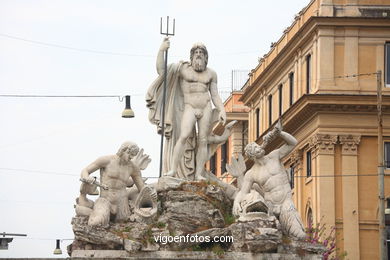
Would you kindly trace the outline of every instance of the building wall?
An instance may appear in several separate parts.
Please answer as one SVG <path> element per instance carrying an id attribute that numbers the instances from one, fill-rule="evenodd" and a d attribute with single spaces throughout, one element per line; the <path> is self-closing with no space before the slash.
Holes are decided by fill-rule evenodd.
<path id="1" fill-rule="evenodd" d="M 286 131 L 294 135 L 298 141 L 297 147 L 285 160 L 285 167 L 294 167 L 295 171 L 293 199 L 305 225 L 307 225 L 308 211 L 312 212 L 314 222 L 320 222 L 336 228 L 337 246 L 340 251 L 347 251 L 349 259 L 379 259 L 378 228 L 378 188 L 377 170 L 378 160 L 376 95 L 377 91 L 377 70 L 384 71 L 384 44 L 390 41 L 390 2 L 379 0 L 319 0 L 313 1 L 299 13 L 292 25 L 287 29 L 279 40 L 261 60 L 258 66 L 252 70 L 248 85 L 245 89 L 241 99 L 249 108 L 249 142 L 254 141 L 261 142 L 262 138 L 273 126 L 279 118 L 279 101 L 278 96 L 279 86 L 283 85 L 282 121 Z M 385 140 L 390 140 L 390 97 L 383 100 Z M 311 153 L 312 176 L 307 178 L 307 152 Z M 307 58 L 310 54 L 310 90 L 307 92 Z M 385 176 L 385 195 L 390 197 L 390 179 Z M 272 94 L 272 121 L 269 125 L 269 98 Z M 281 140 L 277 140 L 270 144 L 269 151 L 282 145 Z M 292 96 L 289 87 L 290 83 L 289 74 L 294 73 Z M 390 88 L 383 88 L 383 96 L 390 96 Z M 260 112 L 259 122 L 256 118 L 257 108 Z M 260 134 L 256 133 L 256 125 L 260 125 Z M 291 96 L 293 103 L 289 103 Z"/>
<path id="2" fill-rule="evenodd" d="M 224 105 L 225 110 L 227 114 L 227 123 L 228 123 L 236 119 L 237 123 L 233 127 L 231 131 L 231 135 L 227 141 L 227 160 L 225 163 L 222 159 L 222 145 L 217 149 L 215 153 L 216 162 L 215 166 L 216 170 L 214 174 L 221 179 L 226 182 L 230 182 L 233 180 L 232 176 L 225 171 L 222 171 L 222 164 L 230 164 L 232 155 L 236 158 L 242 153 L 243 147 L 247 144 L 248 140 L 248 116 L 249 108 L 246 106 L 239 100 L 242 94 L 242 91 L 233 91 L 229 97 L 225 100 Z M 221 126 L 220 124 L 215 127 L 213 132 L 216 134 L 222 134 L 223 130 L 222 124 Z M 206 165 L 206 169 L 210 171 L 210 160 Z"/>

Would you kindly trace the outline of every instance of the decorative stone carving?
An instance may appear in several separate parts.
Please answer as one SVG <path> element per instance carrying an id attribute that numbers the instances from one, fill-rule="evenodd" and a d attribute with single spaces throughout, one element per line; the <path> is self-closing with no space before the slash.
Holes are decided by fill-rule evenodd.
<path id="1" fill-rule="evenodd" d="M 223 104 L 217 89 L 217 75 L 213 70 L 207 67 L 208 55 L 206 47 L 200 43 L 195 44 L 191 50 L 190 62 L 183 62 L 169 65 L 167 69 L 166 94 L 167 98 L 164 115 L 164 133 L 162 133 L 162 113 L 164 72 L 165 70 L 164 53 L 170 46 L 169 38 L 165 38 L 160 48 L 157 58 L 157 71 L 159 76 L 153 83 L 149 89 L 146 96 L 147 107 L 149 108 L 149 120 L 158 127 L 158 132 L 166 137 L 164 153 L 163 171 L 165 175 L 191 180 L 195 178 L 197 180 L 205 179 L 204 174 L 204 165 L 214 152 L 211 144 L 219 145 L 225 142 L 230 134 L 231 125 L 227 125 L 228 135 L 223 135 L 224 138 L 215 138 L 212 134 L 212 129 L 215 123 L 226 123 L 226 115 Z"/>
<path id="2" fill-rule="evenodd" d="M 254 160 L 254 164 L 251 169 L 247 171 L 242 181 L 241 187 L 235 198 L 233 208 L 233 215 L 240 217 L 239 220 L 246 219 L 248 214 L 252 214 L 253 210 L 257 211 L 259 217 L 265 214 L 260 211 L 266 211 L 269 216 L 275 215 L 280 222 L 283 232 L 292 237 L 303 240 L 306 236 L 301 219 L 293 203 L 289 181 L 288 174 L 281 161 L 281 159 L 290 153 L 297 144 L 297 140 L 289 134 L 283 131 L 280 120 L 275 128 L 263 138 L 263 143 L 261 146 L 255 143 L 248 144 L 245 148 L 245 152 L 250 158 Z M 271 152 L 265 156 L 265 149 L 268 143 L 277 136 L 281 137 L 286 143 L 282 147 Z M 248 195 L 257 191 L 251 191 L 256 183 L 258 186 L 257 197 Z M 254 217 L 248 216 L 249 220 Z"/>
<path id="3" fill-rule="evenodd" d="M 309 145 L 310 149 L 313 149 L 314 154 L 334 154 L 334 146 L 337 142 L 338 137 L 335 135 L 318 133 L 312 136 L 309 141 Z"/>
<path id="4" fill-rule="evenodd" d="M 81 171 L 81 182 L 80 195 L 76 201 L 76 216 L 89 216 L 88 225 L 93 226 L 101 225 L 102 226 L 108 226 L 111 218 L 116 222 L 127 220 L 130 215 L 129 196 L 134 194 L 134 190 L 126 188 L 131 187 L 135 184 L 137 188 L 138 192 L 142 190 L 149 191 L 149 197 L 153 197 L 153 192 L 150 188 L 146 188 L 140 172 L 145 169 L 151 161 L 148 155 L 144 154 L 142 149 L 140 150 L 136 144 L 132 142 L 124 142 L 121 146 L 116 154 L 101 157 Z M 94 202 L 91 200 L 87 199 L 87 195 L 96 191 L 98 185 L 100 188 L 100 197 Z M 100 177 L 101 183 L 97 182 L 95 177 L 89 175 L 98 170 L 100 170 Z M 138 200 L 145 203 L 146 192 L 143 192 Z M 151 204 L 156 212 L 156 202 Z"/>
<path id="5" fill-rule="evenodd" d="M 296 150 L 292 152 L 290 156 L 290 165 L 296 166 L 301 164 L 302 162 L 303 157 L 303 153 L 302 150 Z"/>
<path id="6" fill-rule="evenodd" d="M 138 195 L 134 206 L 134 211 L 141 219 L 142 220 L 146 222 L 150 222 L 153 220 L 157 213 L 157 196 L 156 192 L 153 187 L 148 186 L 144 186 Z"/>
<path id="7" fill-rule="evenodd" d="M 342 146 L 342 154 L 345 155 L 357 155 L 357 149 L 361 139 L 361 136 L 359 135 L 339 135 L 339 140 Z"/>

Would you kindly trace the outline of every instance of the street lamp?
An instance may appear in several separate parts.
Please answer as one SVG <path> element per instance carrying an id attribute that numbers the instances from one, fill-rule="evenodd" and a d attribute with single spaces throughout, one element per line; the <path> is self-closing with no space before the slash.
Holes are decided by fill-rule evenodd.
<path id="1" fill-rule="evenodd" d="M 3 237 L 0 237 L 0 250 L 7 250 L 8 248 L 8 244 L 13 241 L 13 238 L 7 237 L 5 236 L 27 236 L 27 234 L 14 234 L 8 233 L 2 232 L 4 233 L 0 233 Z"/>
<path id="2" fill-rule="evenodd" d="M 56 247 L 53 253 L 54 255 L 58 255 L 62 254 L 62 251 L 60 247 L 60 239 L 56 239 Z"/>
<path id="3" fill-rule="evenodd" d="M 124 111 L 122 113 L 122 117 L 125 118 L 132 118 L 134 117 L 134 113 L 132 109 L 131 110 L 130 99 L 130 95 L 127 95 L 125 96 L 126 100 L 126 105 Z"/>

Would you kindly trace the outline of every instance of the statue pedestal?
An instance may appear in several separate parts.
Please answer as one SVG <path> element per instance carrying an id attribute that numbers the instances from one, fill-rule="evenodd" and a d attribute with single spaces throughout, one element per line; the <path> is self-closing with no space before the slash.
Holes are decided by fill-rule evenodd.
<path id="1" fill-rule="evenodd" d="M 158 200 L 156 218 L 150 223 L 142 220 L 134 215 L 129 216 L 128 220 L 120 223 L 110 223 L 109 227 L 93 226 L 88 226 L 86 217 L 75 217 L 72 221 L 75 238 L 74 242 L 68 247 L 68 251 L 72 258 L 88 258 L 101 259 L 114 258 L 137 259 L 273 259 L 319 259 L 324 248 L 301 241 L 292 240 L 283 236 L 279 222 L 276 217 L 260 212 L 253 212 L 253 217 L 242 221 L 234 218 L 231 213 L 232 209 L 232 202 L 227 195 L 224 188 L 213 182 L 199 181 L 189 182 L 166 178 L 157 189 Z M 180 240 L 165 240 L 169 238 L 180 238 Z M 207 236 L 209 241 L 204 240 Z"/>
<path id="2" fill-rule="evenodd" d="M 175 259 L 179 260 L 192 259 L 228 259 L 251 260 L 277 260 L 281 259 L 288 260 L 319 260 L 323 258 L 319 255 L 311 255 L 300 256 L 296 254 L 263 253 L 230 252 L 227 252 L 219 254 L 211 252 L 190 252 L 168 251 L 140 252 L 131 254 L 123 250 L 75 250 L 72 254 L 72 259 L 79 259 L 92 258 L 96 260 L 111 259 L 116 259 L 118 258 L 132 260 L 140 259 L 144 260 L 167 259 Z"/>

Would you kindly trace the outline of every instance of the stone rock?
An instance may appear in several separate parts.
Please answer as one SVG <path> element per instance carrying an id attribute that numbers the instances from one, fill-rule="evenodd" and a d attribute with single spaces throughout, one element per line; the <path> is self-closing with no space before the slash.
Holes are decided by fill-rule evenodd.
<path id="1" fill-rule="evenodd" d="M 138 242 L 132 240 L 126 239 L 124 239 L 124 249 L 128 252 L 134 252 L 138 251 L 142 248 L 142 244 Z"/>
<path id="2" fill-rule="evenodd" d="M 158 191 L 158 210 L 157 219 L 150 223 L 140 220 L 135 213 L 122 223 L 116 223 L 110 222 L 110 226 L 106 228 L 100 226 L 92 227 L 87 225 L 87 217 L 74 217 L 72 223 L 75 236 L 75 241 L 67 248 L 71 256 L 91 255 L 98 256 L 102 255 L 105 250 L 117 251 L 118 255 L 109 253 L 113 256 L 126 255 L 137 258 L 136 256 L 144 256 L 150 259 L 175 255 L 172 251 L 180 251 L 180 255 L 200 255 L 215 258 L 222 256 L 228 259 L 245 259 L 237 256 L 241 254 L 247 254 L 248 259 L 271 259 L 278 254 L 285 256 L 291 254 L 295 255 L 285 259 L 300 259 L 295 256 L 304 255 L 304 259 L 321 259 L 313 257 L 320 255 L 323 251 L 323 247 L 305 242 L 292 240 L 284 236 L 279 222 L 276 217 L 265 214 L 255 214 L 256 218 L 240 219 L 227 226 L 225 220 L 230 217 L 232 204 L 223 188 L 218 185 L 202 181 L 203 182 L 182 182 L 179 186 L 174 186 Z M 203 237 L 203 239 L 173 242 L 162 241 L 163 238 L 181 236 L 188 237 Z M 234 241 L 212 242 L 215 237 L 227 237 L 232 236 Z M 211 238 L 210 242 L 203 240 L 207 237 Z M 249 216 L 255 212 L 250 212 Z"/>
<path id="3" fill-rule="evenodd" d="M 221 188 L 215 185 L 209 185 L 205 182 L 187 182 L 189 183 L 184 183 L 178 188 L 174 190 L 172 189 L 161 191 L 158 194 L 161 204 L 162 217 L 159 219 L 168 224 L 168 229 L 172 231 L 175 235 L 179 235 L 198 232 L 207 229 L 217 227 L 225 227 L 224 214 L 230 214 L 231 202 L 227 197 Z"/>
<path id="4" fill-rule="evenodd" d="M 324 246 L 320 244 L 314 244 L 304 241 L 291 240 L 291 239 L 284 237 L 283 242 L 280 246 L 278 250 L 279 253 L 295 253 L 301 255 L 306 255 L 311 254 L 322 255 L 326 250 L 325 246 Z"/>
<path id="5" fill-rule="evenodd" d="M 87 218 L 83 217 L 75 217 L 72 222 L 73 226 L 73 231 L 75 235 L 75 240 L 77 240 L 92 244 L 103 245 L 104 249 L 115 249 L 122 248 L 123 243 L 123 239 L 110 232 L 107 232 L 107 229 L 100 226 L 91 227 L 87 223 Z"/>
<path id="6" fill-rule="evenodd" d="M 179 188 L 180 185 L 185 182 L 185 180 L 173 177 L 167 176 L 164 176 L 160 177 L 157 184 L 156 188 L 157 192 L 171 189 L 175 189 Z"/>
<path id="7" fill-rule="evenodd" d="M 274 217 L 264 217 L 264 218 L 253 220 L 254 221 L 237 222 L 230 225 L 229 228 L 233 237 L 234 241 L 232 244 L 230 249 L 233 251 L 254 252 L 254 253 L 267 252 L 277 252 L 278 246 L 282 241 L 282 233 L 279 227 L 278 220 Z"/>

